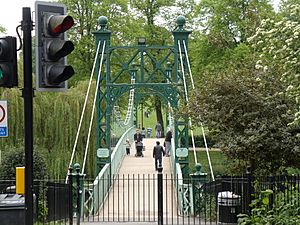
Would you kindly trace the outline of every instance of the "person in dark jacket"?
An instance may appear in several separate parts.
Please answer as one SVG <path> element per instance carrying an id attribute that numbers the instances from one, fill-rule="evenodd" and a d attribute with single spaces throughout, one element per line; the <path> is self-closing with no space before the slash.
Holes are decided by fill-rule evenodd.
<path id="1" fill-rule="evenodd" d="M 162 146 L 161 146 L 159 141 L 157 141 L 156 144 L 156 146 L 154 146 L 153 151 L 153 157 L 155 160 L 155 170 L 158 170 L 158 167 L 162 167 L 162 158 L 165 154 L 165 152 Z"/>
<path id="2" fill-rule="evenodd" d="M 134 135 L 134 139 L 135 143 L 142 142 L 143 140 L 143 138 L 139 130 L 137 129 L 135 134 Z"/>
<path id="3" fill-rule="evenodd" d="M 171 144 L 172 134 L 172 130 L 171 127 L 167 133 L 166 132 L 165 143 L 165 148 L 166 156 L 168 157 L 170 156 Z"/>

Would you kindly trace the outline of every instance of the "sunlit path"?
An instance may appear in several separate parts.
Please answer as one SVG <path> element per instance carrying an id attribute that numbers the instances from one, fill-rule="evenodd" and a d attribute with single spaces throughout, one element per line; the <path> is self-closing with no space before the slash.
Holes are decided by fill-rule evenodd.
<path id="1" fill-rule="evenodd" d="M 118 174 L 113 186 L 106 200 L 104 205 L 99 212 L 99 217 L 105 221 L 109 221 L 109 218 L 113 218 L 118 221 L 157 221 L 157 172 L 155 171 L 154 160 L 152 156 L 153 152 L 153 148 L 158 140 L 163 144 L 164 139 L 148 138 L 143 141 L 145 147 L 145 151 L 143 151 L 144 157 L 135 157 L 135 145 L 133 144 L 131 148 L 131 153 L 129 156 L 125 156 Z M 164 217 L 170 216 L 176 212 L 171 212 L 177 207 L 171 206 L 175 203 L 173 198 L 171 198 L 172 194 L 172 184 L 171 175 L 169 157 L 163 157 L 163 175 L 167 180 L 164 179 L 164 192 L 169 193 L 170 194 L 164 195 L 164 206 L 165 210 Z"/>

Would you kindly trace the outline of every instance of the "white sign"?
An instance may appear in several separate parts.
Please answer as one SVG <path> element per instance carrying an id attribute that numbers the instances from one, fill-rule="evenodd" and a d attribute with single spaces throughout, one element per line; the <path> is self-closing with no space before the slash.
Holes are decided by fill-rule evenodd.
<path id="1" fill-rule="evenodd" d="M 106 148 L 101 148 L 97 149 L 97 157 L 100 158 L 105 158 L 109 157 L 109 150 Z"/>
<path id="2" fill-rule="evenodd" d="M 186 148 L 177 148 L 176 151 L 176 156 L 180 158 L 183 158 L 188 156 L 188 149 Z"/>
<path id="3" fill-rule="evenodd" d="M 7 118 L 8 117 L 7 112 L 7 101 L 5 100 L 0 100 L 0 137 L 8 137 L 8 133 Z"/>

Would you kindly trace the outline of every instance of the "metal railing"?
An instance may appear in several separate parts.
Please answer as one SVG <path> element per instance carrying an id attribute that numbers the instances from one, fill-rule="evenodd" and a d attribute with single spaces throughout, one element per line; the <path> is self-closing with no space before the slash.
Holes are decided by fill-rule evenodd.
<path id="1" fill-rule="evenodd" d="M 159 218 L 158 199 L 158 174 L 129 174 L 120 176 L 116 175 L 112 177 L 102 177 L 100 182 L 107 183 L 114 182 L 114 184 L 106 198 L 104 203 L 96 214 L 85 217 L 81 220 L 84 224 L 90 221 L 109 222 L 148 222 L 157 223 Z M 206 198 L 205 207 L 206 211 L 200 215 L 194 216 L 182 213 L 182 208 L 179 208 L 180 204 L 177 204 L 177 199 L 184 199 L 184 192 L 180 191 L 178 192 L 174 191 L 173 186 L 177 184 L 183 184 L 183 180 L 171 175 L 165 174 L 162 179 L 163 203 L 163 211 L 162 215 L 164 224 L 176 224 L 180 225 L 187 224 L 203 224 L 207 223 L 212 224 L 216 224 L 216 211 L 210 216 L 208 212 L 212 212 L 215 211 L 215 202 L 212 203 L 208 197 Z M 105 195 L 105 193 L 98 193 L 100 197 Z M 186 179 L 188 185 L 192 180 Z"/>
<path id="2" fill-rule="evenodd" d="M 79 223 L 85 225 L 89 222 L 103 221 L 130 222 L 149 222 L 156 223 L 158 218 L 158 183 L 156 174 L 148 175 L 139 174 L 123 175 L 109 175 L 103 176 L 98 181 L 104 188 L 98 190 L 97 196 L 94 192 L 95 199 L 104 199 L 105 203 L 98 209 L 96 214 L 82 216 L 79 221 L 77 212 L 80 199 L 80 195 L 75 195 L 79 186 L 76 177 L 69 179 L 69 183 L 65 184 L 64 180 L 42 180 L 34 181 L 34 217 L 36 225 L 73 224 Z M 300 207 L 300 176 L 277 176 L 253 177 L 249 175 L 240 177 L 234 176 L 219 177 L 215 181 L 207 183 L 201 187 L 201 191 L 194 198 L 199 200 L 193 203 L 198 205 L 197 210 L 193 216 L 181 213 L 180 205 L 177 203 L 178 193 L 170 191 L 172 186 L 183 182 L 176 177 L 167 175 L 163 176 L 163 220 L 165 225 L 172 224 L 188 225 L 211 224 L 235 224 L 237 220 L 237 215 L 241 213 L 245 214 L 250 213 L 251 209 L 249 206 L 254 197 L 259 198 L 263 190 L 272 190 L 272 194 L 268 196 L 269 200 L 267 210 L 278 210 L 283 205 Z M 24 198 L 21 196 L 12 197 L 14 192 L 7 188 L 15 185 L 15 181 L 0 180 L 0 190 L 2 194 L 0 197 L 0 201 L 6 201 L 1 206 L 2 209 L 0 213 L 10 213 L 6 215 L 0 215 L 3 219 L 0 224 L 13 224 L 13 220 L 20 215 L 20 221 L 24 222 Z M 193 179 L 185 178 L 185 183 L 190 184 L 195 184 Z M 108 184 L 114 184 L 109 195 L 105 187 L 109 188 Z M 84 183 L 89 184 L 94 180 L 85 180 Z M 10 199 L 14 207 L 5 207 L 10 205 Z M 5 219 L 12 223 L 5 223 L 4 219 Z"/>
<path id="3" fill-rule="evenodd" d="M 121 164 L 125 155 L 125 146 L 124 144 L 126 139 L 132 139 L 135 131 L 134 127 L 130 127 L 121 137 L 118 142 L 116 146 L 111 154 L 111 163 L 107 163 L 102 169 L 93 182 L 90 184 L 85 185 L 85 193 L 87 193 L 88 198 L 83 194 L 83 199 L 85 210 L 87 210 L 89 215 L 92 215 L 98 212 L 99 208 L 102 206 L 107 195 L 113 182 L 113 179 L 110 180 L 106 179 L 102 179 L 109 177 L 113 174 L 117 174 Z"/>

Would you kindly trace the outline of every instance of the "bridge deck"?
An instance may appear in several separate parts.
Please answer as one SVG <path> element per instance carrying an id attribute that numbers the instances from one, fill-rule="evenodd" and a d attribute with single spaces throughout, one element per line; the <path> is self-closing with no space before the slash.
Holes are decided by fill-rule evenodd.
<path id="1" fill-rule="evenodd" d="M 146 138 L 143 142 L 146 150 L 143 151 L 144 157 L 135 157 L 135 145 L 131 145 L 131 151 L 129 156 L 126 155 L 123 161 L 117 178 L 103 206 L 100 210 L 98 216 L 102 218 L 105 221 L 117 220 L 118 221 L 157 221 L 157 172 L 155 171 L 154 160 L 152 156 L 153 150 L 157 139 L 153 138 Z M 171 217 L 176 214 L 175 194 L 173 192 L 173 180 L 171 179 L 170 158 L 165 156 L 163 159 L 163 175 L 164 179 L 163 183 L 164 201 L 164 217 Z M 159 138 L 162 146 L 164 140 Z"/>

